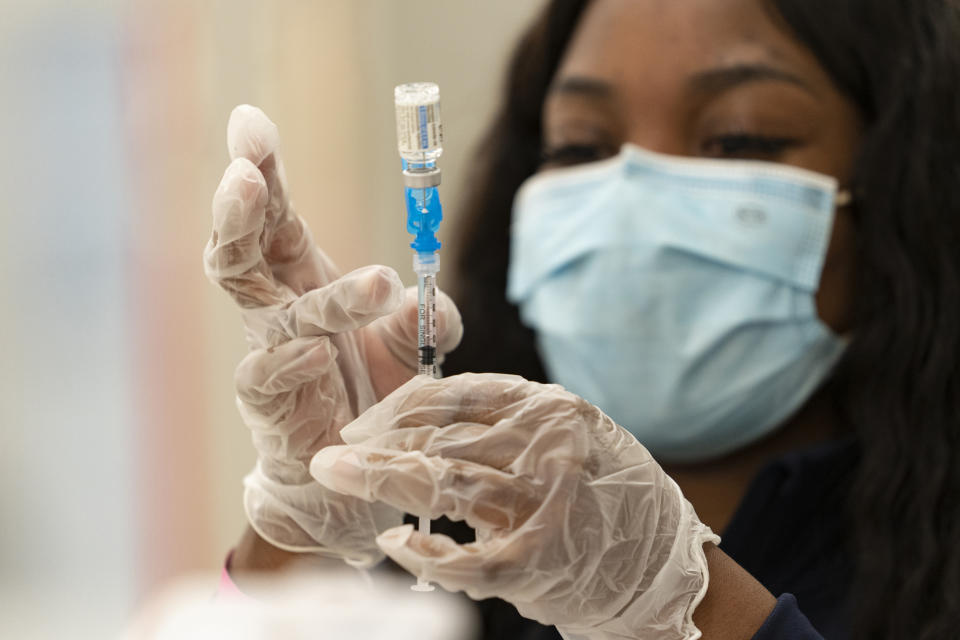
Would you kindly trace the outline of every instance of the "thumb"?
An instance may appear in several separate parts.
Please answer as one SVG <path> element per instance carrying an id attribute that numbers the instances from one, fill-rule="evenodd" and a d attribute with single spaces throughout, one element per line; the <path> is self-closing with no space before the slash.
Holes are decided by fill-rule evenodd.
<path id="1" fill-rule="evenodd" d="M 417 368 L 418 320 L 418 287 L 408 287 L 405 291 L 405 297 L 399 309 L 394 313 L 376 320 L 370 326 L 379 336 L 384 344 L 395 357 L 410 368 Z M 442 363 L 444 355 L 456 348 L 463 336 L 463 325 L 460 313 L 452 299 L 442 291 L 438 291 L 436 299 L 436 316 L 438 363 Z"/>

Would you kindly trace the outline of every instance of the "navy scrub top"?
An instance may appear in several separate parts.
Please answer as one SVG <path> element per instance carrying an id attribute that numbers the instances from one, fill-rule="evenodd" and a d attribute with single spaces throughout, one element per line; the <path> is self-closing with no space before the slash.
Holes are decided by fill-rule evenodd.
<path id="1" fill-rule="evenodd" d="M 857 449 L 852 438 L 789 454 L 765 466 L 753 480 L 722 538 L 720 547 L 778 598 L 776 607 L 752 640 L 843 640 L 849 636 L 848 600 L 853 572 L 852 555 L 846 546 L 849 528 L 845 518 L 845 504 L 857 460 Z M 490 599 L 476 603 L 483 621 L 482 639 L 557 640 L 561 637 L 556 630 L 521 617 L 512 606 L 498 599 Z M 463 542 L 469 541 L 459 529 L 461 523 L 438 522 L 435 529 Z"/>

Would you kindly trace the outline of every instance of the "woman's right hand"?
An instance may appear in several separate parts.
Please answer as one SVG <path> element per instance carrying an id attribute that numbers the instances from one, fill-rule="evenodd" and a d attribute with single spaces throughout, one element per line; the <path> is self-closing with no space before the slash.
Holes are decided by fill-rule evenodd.
<path id="1" fill-rule="evenodd" d="M 348 444 L 326 448 L 312 461 L 313 476 L 331 489 L 372 501 L 380 500 L 417 515 L 462 520 L 477 530 L 475 542 L 461 545 L 441 534 L 426 535 L 405 524 L 380 535 L 378 545 L 407 571 L 452 591 L 461 590 L 476 600 L 499 597 L 514 604 L 522 616 L 557 626 L 565 638 L 583 640 L 622 640 L 628 638 L 700 638 L 691 614 L 707 591 L 708 563 L 703 544 L 720 541 L 700 520 L 677 486 L 661 469 L 647 450 L 628 432 L 594 406 L 556 385 L 537 384 L 516 376 L 492 374 L 462 374 L 438 380 L 417 377 L 360 416 L 341 432 Z"/>
<path id="2" fill-rule="evenodd" d="M 213 232 L 203 255 L 206 275 L 230 294 L 240 308 L 251 350 L 236 370 L 237 401 L 242 417 L 251 430 L 259 461 L 245 480 L 244 505 L 249 522 L 258 535 L 277 548 L 293 551 L 309 551 L 345 559 L 355 565 L 369 566 L 383 557 L 375 542 L 376 534 L 400 523 L 402 513 L 381 503 L 370 503 L 330 491 L 310 478 L 309 463 L 315 453 L 327 445 L 342 443 L 338 430 L 416 373 L 416 290 L 404 291 L 397 273 L 384 266 L 365 267 L 342 276 L 329 258 L 315 246 L 305 222 L 294 213 L 288 197 L 276 126 L 257 108 L 241 104 L 231 115 L 227 134 L 231 161 L 213 198 Z M 463 331 L 459 313 L 449 298 L 442 294 L 437 298 L 438 350 L 442 355 L 455 348 Z"/>

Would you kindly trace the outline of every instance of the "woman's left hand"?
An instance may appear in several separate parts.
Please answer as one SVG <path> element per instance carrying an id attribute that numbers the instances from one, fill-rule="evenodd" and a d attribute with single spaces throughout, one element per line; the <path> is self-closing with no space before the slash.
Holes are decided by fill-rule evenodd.
<path id="1" fill-rule="evenodd" d="M 462 590 L 476 600 L 496 596 L 513 603 L 522 615 L 558 627 L 566 638 L 698 638 L 691 617 L 706 589 L 706 562 L 702 545 L 719 540 L 699 519 L 679 489 L 635 438 L 595 407 L 557 385 L 542 385 L 512 375 L 466 374 L 439 380 L 417 377 L 374 406 L 340 432 L 347 445 L 326 447 L 312 459 L 311 474 L 326 487 L 371 501 L 378 500 L 414 514 L 463 520 L 477 530 L 477 542 L 461 545 L 442 535 L 423 536 L 409 525 L 392 528 L 376 538 L 381 549 L 410 572 L 453 591 Z"/>

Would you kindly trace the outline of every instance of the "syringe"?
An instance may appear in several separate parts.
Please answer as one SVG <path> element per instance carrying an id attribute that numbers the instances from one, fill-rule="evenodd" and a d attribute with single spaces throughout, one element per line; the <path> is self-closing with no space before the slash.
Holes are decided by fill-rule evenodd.
<path id="1" fill-rule="evenodd" d="M 410 246 L 414 249 L 413 266 L 418 278 L 418 374 L 437 377 L 436 294 L 436 275 L 439 270 L 439 253 L 440 245 L 435 236 L 442 218 L 442 210 L 437 189 L 440 183 L 441 173 L 435 162 L 442 153 L 442 126 L 440 118 L 439 89 L 435 83 L 411 83 L 395 87 L 395 102 L 398 148 L 402 159 L 407 215 L 407 230 L 416 237 Z M 431 591 L 435 588 L 420 576 L 411 588 L 418 591 Z M 430 532 L 430 517 L 419 516 L 419 530 L 427 536 Z"/>

